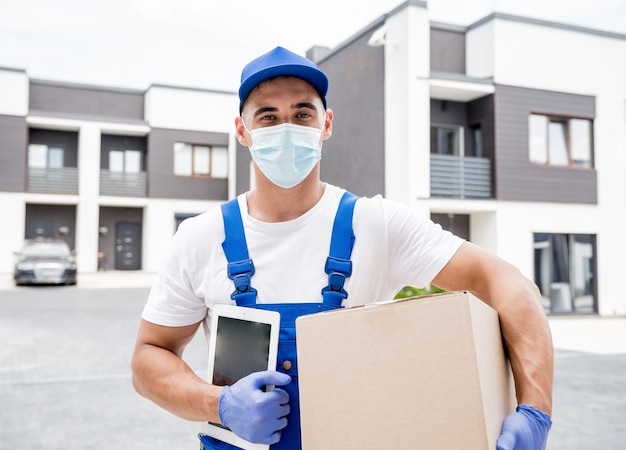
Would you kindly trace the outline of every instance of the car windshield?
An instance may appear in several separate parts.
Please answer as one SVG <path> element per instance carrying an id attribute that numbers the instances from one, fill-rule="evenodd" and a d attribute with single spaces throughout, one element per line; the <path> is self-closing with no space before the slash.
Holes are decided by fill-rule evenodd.
<path id="1" fill-rule="evenodd" d="M 66 257 L 70 255 L 69 247 L 63 242 L 39 242 L 26 245 L 22 251 L 22 256 L 33 257 Z"/>

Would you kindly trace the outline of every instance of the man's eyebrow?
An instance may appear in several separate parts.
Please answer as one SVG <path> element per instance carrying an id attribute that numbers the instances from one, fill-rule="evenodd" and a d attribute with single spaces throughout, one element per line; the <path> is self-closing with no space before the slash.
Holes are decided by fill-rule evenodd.
<path id="1" fill-rule="evenodd" d="M 267 112 L 274 112 L 278 111 L 278 108 L 274 107 L 261 107 L 254 111 L 253 116 L 256 117 Z"/>
<path id="2" fill-rule="evenodd" d="M 317 111 L 317 107 L 312 103 L 306 102 L 302 102 L 297 104 L 294 106 L 294 109 L 299 109 L 306 108 L 311 109 L 315 111 Z"/>

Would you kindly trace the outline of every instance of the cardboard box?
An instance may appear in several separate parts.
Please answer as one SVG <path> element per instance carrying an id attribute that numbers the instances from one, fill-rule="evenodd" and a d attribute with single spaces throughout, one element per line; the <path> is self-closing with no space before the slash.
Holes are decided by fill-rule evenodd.
<path id="1" fill-rule="evenodd" d="M 503 420 L 516 406 L 512 373 L 503 349 L 497 312 L 467 292 L 455 292 L 352 308 L 300 317 L 296 320 L 303 450 L 330 449 L 391 449 L 466 450 L 495 449 Z"/>

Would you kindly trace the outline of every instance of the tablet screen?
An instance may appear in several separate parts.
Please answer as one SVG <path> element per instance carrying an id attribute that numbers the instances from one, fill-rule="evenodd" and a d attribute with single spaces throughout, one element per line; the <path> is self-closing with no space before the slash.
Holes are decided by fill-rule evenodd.
<path id="1" fill-rule="evenodd" d="M 214 363 L 212 384 L 219 385 L 232 385 L 238 380 L 252 373 L 267 370 L 270 342 L 271 326 L 268 324 L 220 316 L 217 322 Z"/>

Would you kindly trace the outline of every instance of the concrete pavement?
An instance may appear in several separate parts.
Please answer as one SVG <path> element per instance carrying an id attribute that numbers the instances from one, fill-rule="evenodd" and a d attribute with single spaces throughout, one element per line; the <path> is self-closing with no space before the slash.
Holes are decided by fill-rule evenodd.
<path id="1" fill-rule="evenodd" d="M 603 317 L 595 316 L 564 316 L 550 317 L 549 321 L 552 333 L 554 347 L 559 350 L 563 350 L 598 355 L 611 355 L 626 354 L 626 317 Z"/>
<path id="2" fill-rule="evenodd" d="M 551 316 L 549 319 L 554 345 L 557 350 L 561 350 L 600 355 L 626 354 L 626 317 L 602 317 L 594 315 L 586 316 Z M 150 287 L 156 278 L 156 274 L 151 272 L 137 271 L 106 271 L 93 273 L 79 273 L 77 289 L 92 289 Z M 29 287 L 15 287 L 13 281 L 12 274 L 0 274 L 0 299 L 4 290 L 27 289 Z"/>
<path id="3" fill-rule="evenodd" d="M 0 402 L 0 440 L 0 449 L 45 449 L 56 450 L 110 448 L 167 450 L 197 447 L 196 434 L 200 425 L 177 418 L 137 395 L 132 388 L 129 364 L 140 314 L 155 273 L 110 271 L 105 273 L 82 274 L 77 287 L 49 288 L 14 287 L 10 276 L 0 275 Z M 553 424 L 547 448 L 551 450 L 603 448 L 609 450 L 623 449 L 626 441 L 626 397 L 622 395 L 626 365 L 626 318 L 572 317 L 550 317 L 556 349 Z M 185 360 L 201 378 L 206 376 L 206 344 L 202 333 L 198 333 L 185 351 Z"/>

